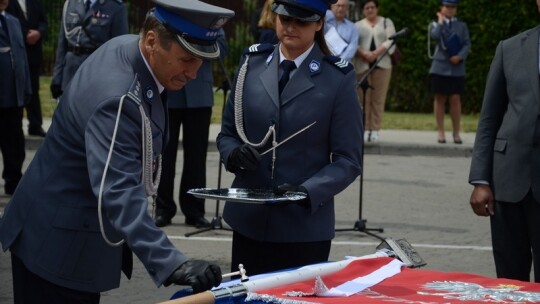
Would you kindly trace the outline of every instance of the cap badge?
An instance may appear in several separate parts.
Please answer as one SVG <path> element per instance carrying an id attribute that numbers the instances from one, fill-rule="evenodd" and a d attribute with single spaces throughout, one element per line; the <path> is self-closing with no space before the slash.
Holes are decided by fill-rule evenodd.
<path id="1" fill-rule="evenodd" d="M 221 28 L 227 22 L 229 18 L 227 17 L 221 17 L 217 19 L 217 20 L 211 28 L 212 29 L 216 30 Z"/>

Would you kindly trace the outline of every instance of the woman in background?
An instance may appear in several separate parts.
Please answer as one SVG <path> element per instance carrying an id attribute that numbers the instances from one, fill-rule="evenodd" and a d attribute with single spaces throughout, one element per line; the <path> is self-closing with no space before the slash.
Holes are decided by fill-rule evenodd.
<path id="1" fill-rule="evenodd" d="M 392 73 L 392 66 L 390 56 L 394 51 L 396 47 L 393 47 L 383 56 L 386 50 L 392 45 L 392 41 L 387 39 L 395 33 L 395 28 L 393 23 L 390 19 L 378 15 L 379 3 L 377 0 L 368 0 L 363 3 L 362 9 L 365 18 L 355 23 L 360 35 L 359 44 L 354 62 L 357 75 L 357 80 L 361 80 L 367 72 L 376 62 L 381 55 L 382 57 L 374 69 L 366 79 L 367 83 L 362 84 L 358 90 L 359 97 L 364 108 L 365 118 L 365 126 L 364 141 L 369 141 L 374 142 L 378 140 L 382 122 L 382 118 L 384 111 L 387 93 Z"/>
<path id="2" fill-rule="evenodd" d="M 433 21 L 429 26 L 429 32 L 430 38 L 438 42 L 429 72 L 430 92 L 434 94 L 434 114 L 436 119 L 438 143 L 446 143 L 444 127 L 445 104 L 447 99 L 449 100 L 450 109 L 449 109 L 452 122 L 453 134 L 453 140 L 455 144 L 462 144 L 460 133 L 461 101 L 460 95 L 464 92 L 466 71 L 465 68 L 465 63 L 470 47 L 470 41 L 468 29 L 466 23 L 456 18 L 458 0 L 442 0 L 440 9 L 437 13 L 437 21 Z M 454 39 L 450 39 L 453 35 Z"/>
<path id="3" fill-rule="evenodd" d="M 275 25 L 276 27 L 276 15 L 271 8 L 274 0 L 266 0 L 262 9 L 261 13 L 260 18 L 257 25 L 259 29 L 259 34 L 260 34 L 258 42 L 261 43 L 265 43 L 278 44 L 279 40 L 276 34 Z"/>

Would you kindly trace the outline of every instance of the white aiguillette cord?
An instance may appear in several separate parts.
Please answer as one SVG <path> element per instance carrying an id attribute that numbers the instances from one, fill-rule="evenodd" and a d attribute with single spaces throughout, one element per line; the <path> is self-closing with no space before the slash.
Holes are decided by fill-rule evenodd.
<path id="1" fill-rule="evenodd" d="M 139 102 L 139 109 L 141 114 L 142 124 L 141 128 L 142 138 L 142 183 L 144 184 L 146 195 L 155 198 L 160 180 L 162 168 L 162 158 L 160 154 L 158 158 L 156 177 L 153 177 L 153 149 L 151 125 L 149 120 L 144 111 L 143 107 Z M 98 196 L 98 217 L 100 226 L 100 230 L 103 238 L 108 245 L 116 247 L 121 245 L 125 242 L 123 239 L 115 243 L 109 240 L 105 234 L 102 215 L 102 199 L 104 186 L 109 165 L 111 160 L 119 124 L 123 103 L 126 95 L 123 95 L 120 100 L 112 138 L 100 185 Z"/>
<path id="2" fill-rule="evenodd" d="M 264 138 L 258 143 L 253 143 L 249 141 L 245 133 L 243 114 L 243 91 L 247 70 L 248 68 L 249 54 L 239 70 L 237 78 L 237 83 L 235 88 L 234 107 L 234 118 L 236 130 L 239 136 L 243 142 L 248 144 L 255 148 L 260 148 L 264 146 L 272 135 L 272 147 L 260 154 L 261 156 L 273 151 L 272 158 L 272 170 L 271 177 L 273 180 L 276 157 L 275 149 L 300 133 L 304 131 L 317 122 L 314 122 L 291 135 L 279 143 L 277 143 L 276 139 L 275 124 L 270 126 Z"/>

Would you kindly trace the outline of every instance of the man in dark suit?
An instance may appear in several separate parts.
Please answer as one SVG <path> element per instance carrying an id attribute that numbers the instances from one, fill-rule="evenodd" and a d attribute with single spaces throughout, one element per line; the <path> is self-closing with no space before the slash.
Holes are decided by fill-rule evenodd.
<path id="1" fill-rule="evenodd" d="M 532 263 L 534 267 L 534 280 L 540 283 L 540 173 L 540 96 L 539 45 L 540 25 L 499 43 L 488 76 L 483 104 L 473 151 L 469 182 L 475 186 L 469 202 L 475 214 L 490 217 L 492 245 L 497 277 L 529 281 Z M 536 1 L 540 11 L 540 0 Z"/>
<path id="2" fill-rule="evenodd" d="M 158 227 L 163 227 L 169 225 L 177 210 L 176 204 L 174 200 L 174 188 L 175 172 L 180 130 L 182 129 L 183 138 L 182 142 L 183 150 L 183 166 L 180 184 L 179 205 L 185 217 L 185 223 L 199 228 L 211 226 L 204 216 L 205 212 L 204 199 L 197 198 L 187 193 L 188 190 L 195 188 L 204 188 L 206 184 L 206 164 L 209 132 L 212 109 L 214 103 L 212 61 L 206 59 L 197 74 L 197 78 L 187 84 L 183 89 L 176 91 L 169 91 L 167 94 L 170 140 L 163 154 L 163 172 L 156 202 L 156 217 L 155 222 Z M 220 50 L 220 58 L 224 58 L 227 51 L 224 32 L 222 29 L 217 40 Z"/>
<path id="3" fill-rule="evenodd" d="M 163 231 L 155 225 L 149 212 L 148 198 L 156 195 L 161 169 L 161 154 L 167 140 L 167 125 L 166 104 L 160 95 L 165 89 L 178 90 L 195 77 L 204 59 L 219 57 L 219 50 L 215 41 L 219 30 L 235 12 L 195 0 L 155 0 L 156 7 L 148 13 L 139 35 L 123 35 L 108 41 L 86 59 L 66 86 L 45 139 L 22 178 L 0 221 L 0 242 L 4 251 L 9 249 L 11 254 L 15 303 L 99 303 L 101 292 L 118 288 L 122 271 L 130 279 L 132 268 L 132 251 L 141 261 L 156 286 L 173 284 L 190 285 L 196 293 L 221 283 L 221 271 L 218 265 L 202 260 L 191 260 L 174 246 Z"/>
<path id="4" fill-rule="evenodd" d="M 48 29 L 48 23 L 46 15 L 42 5 L 41 0 L 11 0 L 6 11 L 18 18 L 21 25 L 22 33 L 25 40 L 26 51 L 29 65 L 32 91 L 32 97 L 29 104 L 26 107 L 28 122 L 28 134 L 44 137 L 45 133 L 42 127 L 42 119 L 41 106 L 39 94 L 39 78 L 43 59 L 42 52 L 42 44 Z"/>
<path id="5" fill-rule="evenodd" d="M 0 0 L 0 121 L 0 148 L 4 165 L 2 175 L 5 182 L 4 187 L 5 193 L 9 195 L 13 194 L 22 176 L 22 169 L 25 156 L 25 141 L 22 127 L 23 113 L 23 108 L 32 93 L 30 83 L 30 78 L 27 59 L 25 54 L 24 43 L 19 21 L 13 16 L 6 12 L 5 10 L 9 2 L 8 0 Z"/>

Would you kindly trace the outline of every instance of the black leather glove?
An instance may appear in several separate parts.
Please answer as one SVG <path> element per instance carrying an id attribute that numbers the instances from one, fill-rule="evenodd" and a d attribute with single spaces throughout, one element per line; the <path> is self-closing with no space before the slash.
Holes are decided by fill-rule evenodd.
<path id="1" fill-rule="evenodd" d="M 192 287 L 193 293 L 197 293 L 208 290 L 219 285 L 222 280 L 221 268 L 217 265 L 203 260 L 188 260 L 181 265 L 177 270 L 175 270 L 165 282 L 164 285 L 167 286 L 171 284 L 184 285 L 188 285 Z"/>
<path id="2" fill-rule="evenodd" d="M 236 148 L 230 153 L 227 163 L 227 170 L 235 174 L 241 172 L 241 170 L 252 171 L 256 170 L 259 164 L 261 157 L 259 153 L 255 148 L 248 144 L 244 144 Z"/>
<path id="3" fill-rule="evenodd" d="M 51 84 L 50 87 L 51 93 L 53 98 L 56 99 L 61 96 L 63 92 L 61 86 L 57 84 Z"/>
<path id="4" fill-rule="evenodd" d="M 298 192 L 306 194 L 306 198 L 304 199 L 293 201 L 289 201 L 292 203 L 296 203 L 305 207 L 309 207 L 310 205 L 309 195 L 307 189 L 303 186 L 297 186 L 286 183 L 280 185 L 273 189 L 273 193 L 277 195 L 282 195 L 286 193 L 287 192 Z"/>

